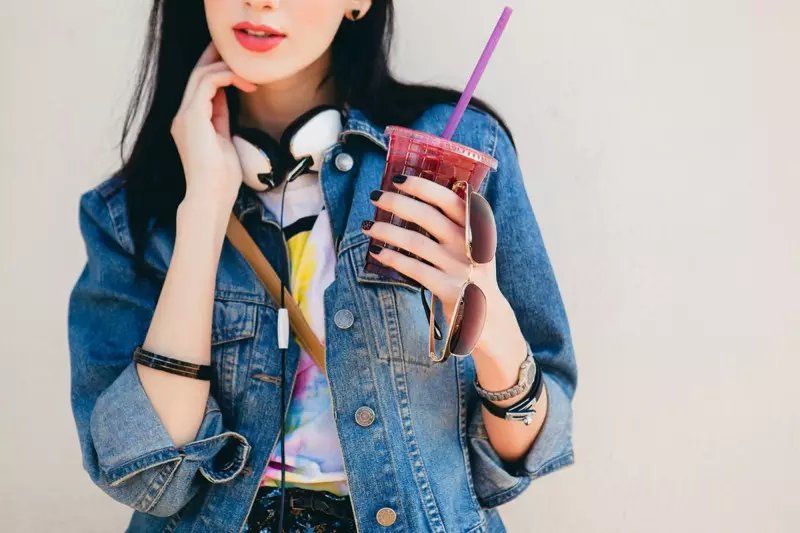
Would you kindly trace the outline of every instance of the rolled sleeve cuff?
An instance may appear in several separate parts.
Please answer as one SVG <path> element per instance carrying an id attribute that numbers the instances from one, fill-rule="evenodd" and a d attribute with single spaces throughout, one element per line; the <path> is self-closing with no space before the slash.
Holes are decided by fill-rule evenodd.
<path id="1" fill-rule="evenodd" d="M 544 423 L 531 448 L 521 462 L 510 468 L 515 476 L 527 476 L 533 478 L 538 478 L 574 462 L 574 453 L 572 443 L 572 406 L 570 398 L 566 395 L 565 390 L 550 374 L 546 373 L 543 376 L 547 392 L 547 410 Z"/>
<path id="2" fill-rule="evenodd" d="M 242 470 L 250 450 L 248 442 L 242 435 L 224 429 L 220 409 L 213 397 L 209 395 L 203 420 L 194 441 L 180 447 L 176 447 L 150 401 L 139 378 L 135 363 L 131 363 L 99 398 L 91 416 L 91 432 L 99 465 L 110 485 L 114 486 L 139 473 L 167 463 L 195 463 L 204 477 L 213 483 L 222 483 L 231 480 Z"/>
<path id="3" fill-rule="evenodd" d="M 476 478 L 476 491 L 481 502 L 487 509 L 509 502 L 527 488 L 532 480 L 574 463 L 574 453 L 572 443 L 572 411 L 571 400 L 563 386 L 549 373 L 543 374 L 548 397 L 548 407 L 544 422 L 533 444 L 525 456 L 518 461 L 511 463 L 500 458 L 490 443 L 483 421 L 482 409 L 478 405 L 472 422 L 470 442 L 473 455 L 473 474 Z"/>

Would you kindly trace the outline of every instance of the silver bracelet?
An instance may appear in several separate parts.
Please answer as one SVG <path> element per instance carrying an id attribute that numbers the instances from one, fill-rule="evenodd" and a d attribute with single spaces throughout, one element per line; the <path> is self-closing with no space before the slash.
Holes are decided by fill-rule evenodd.
<path id="1" fill-rule="evenodd" d="M 492 401 L 500 401 L 512 398 L 528 390 L 533 383 L 536 372 L 536 363 L 529 349 L 527 356 L 520 367 L 518 383 L 512 387 L 502 391 L 492 392 L 482 388 L 478 382 L 476 373 L 474 383 L 477 393 L 482 397 Z"/>

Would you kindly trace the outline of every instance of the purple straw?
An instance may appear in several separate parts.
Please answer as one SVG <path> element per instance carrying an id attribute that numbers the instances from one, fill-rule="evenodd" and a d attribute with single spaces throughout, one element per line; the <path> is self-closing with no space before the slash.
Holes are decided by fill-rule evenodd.
<path id="1" fill-rule="evenodd" d="M 506 6 L 491 36 L 465 89 L 460 98 L 456 107 L 447 124 L 442 137 L 449 140 L 451 139 L 468 105 L 472 98 L 483 73 L 491 57 L 493 52 L 503 33 L 513 10 Z"/>

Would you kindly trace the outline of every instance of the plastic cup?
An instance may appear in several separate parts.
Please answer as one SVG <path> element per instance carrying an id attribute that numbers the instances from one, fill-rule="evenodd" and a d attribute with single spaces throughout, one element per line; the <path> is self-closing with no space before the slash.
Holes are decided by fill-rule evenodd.
<path id="1" fill-rule="evenodd" d="M 456 181 L 468 181 L 476 191 L 490 171 L 497 169 L 498 163 L 496 159 L 484 153 L 444 138 L 413 130 L 396 126 L 388 126 L 385 132 L 389 137 L 389 145 L 386 164 L 380 187 L 383 191 L 399 193 L 414 198 L 395 187 L 391 179 L 398 174 L 421 177 L 435 182 L 450 189 Z M 415 280 L 402 274 L 378 261 L 367 251 L 364 270 L 373 273 L 420 288 L 422 286 Z M 429 233 L 416 224 L 402 219 L 392 213 L 376 207 L 374 221 L 385 222 L 409 229 L 430 237 Z M 371 237 L 369 245 L 376 245 L 399 252 L 428 264 L 430 263 L 412 253 Z"/>

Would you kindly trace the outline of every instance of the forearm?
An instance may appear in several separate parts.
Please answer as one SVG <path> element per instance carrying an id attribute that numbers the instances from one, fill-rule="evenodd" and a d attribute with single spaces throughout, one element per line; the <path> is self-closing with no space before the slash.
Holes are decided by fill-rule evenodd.
<path id="1" fill-rule="evenodd" d="M 185 200 L 179 206 L 176 217 L 176 241 L 164 284 L 143 347 L 148 350 L 176 359 L 204 365 L 210 364 L 212 316 L 216 274 L 230 212 L 217 205 L 196 200 Z M 141 365 L 136 365 L 144 388 L 154 408 L 176 446 L 181 446 L 193 440 L 201 424 L 209 392 L 210 382 L 178 376 Z"/>
<path id="2" fill-rule="evenodd" d="M 508 305 L 500 317 L 495 315 L 486 327 L 490 328 L 481 336 L 488 341 L 478 344 L 472 355 L 475 365 L 477 378 L 482 387 L 490 391 L 502 391 L 517 384 L 520 367 L 527 355 L 526 341 L 521 332 L 512 309 Z M 481 404 L 484 423 L 491 445 L 502 459 L 512 462 L 525 456 L 542 428 L 548 406 L 546 387 L 543 387 L 541 395 L 536 404 L 536 413 L 529 426 L 517 421 L 504 420 L 492 414 Z M 494 403 L 501 407 L 507 407 L 519 401 L 525 393 L 522 393 L 516 397 Z"/>

